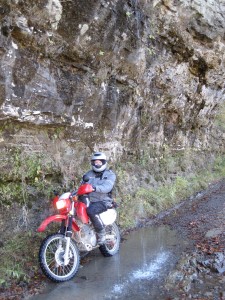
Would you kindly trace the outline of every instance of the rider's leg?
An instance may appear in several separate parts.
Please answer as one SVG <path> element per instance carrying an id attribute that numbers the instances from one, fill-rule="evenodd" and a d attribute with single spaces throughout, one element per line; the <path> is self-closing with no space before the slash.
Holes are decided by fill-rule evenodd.
<path id="1" fill-rule="evenodd" d="M 97 236 L 97 240 L 98 244 L 103 244 L 105 241 L 105 228 L 103 223 L 99 216 L 99 214 L 107 210 L 105 203 L 101 202 L 93 202 L 95 203 L 91 203 L 89 207 L 87 208 L 87 212 L 91 220 L 96 232 Z"/>

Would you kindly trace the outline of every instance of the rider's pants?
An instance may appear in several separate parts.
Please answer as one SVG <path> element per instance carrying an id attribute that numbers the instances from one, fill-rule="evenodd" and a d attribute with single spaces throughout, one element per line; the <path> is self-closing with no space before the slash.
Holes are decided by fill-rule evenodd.
<path id="1" fill-rule="evenodd" d="M 96 232 L 100 232 L 103 228 L 104 230 L 104 225 L 99 216 L 99 214 L 107 210 L 107 207 L 105 203 L 101 201 L 97 202 L 91 202 L 89 206 L 88 208 L 87 206 L 87 213 L 89 216 L 96 231 Z"/>

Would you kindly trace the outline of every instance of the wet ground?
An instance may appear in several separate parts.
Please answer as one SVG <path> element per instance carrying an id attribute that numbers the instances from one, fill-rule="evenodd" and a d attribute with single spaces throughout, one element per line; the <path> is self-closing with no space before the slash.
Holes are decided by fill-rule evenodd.
<path id="1" fill-rule="evenodd" d="M 9 298 L 0 298 L 7 299 L 55 300 L 60 299 L 67 300 L 71 299 L 100 300 L 128 299 L 139 300 L 145 299 L 178 300 L 190 299 L 203 300 L 225 300 L 225 180 L 213 184 L 205 191 L 167 211 L 160 214 L 152 220 L 147 220 L 137 229 L 123 236 L 124 240 L 121 245 L 120 253 L 114 257 L 108 258 L 103 257 L 98 250 L 87 256 L 82 262 L 82 266 L 74 279 L 66 283 L 60 284 L 54 284 L 44 278 L 33 285 L 31 292 L 35 292 L 35 285 L 45 284 L 44 289 L 36 289 L 39 295 L 33 296 L 28 291 L 19 297 L 14 297 L 12 292 Z"/>
<path id="2" fill-rule="evenodd" d="M 139 228 L 126 236 L 126 240 L 122 243 L 120 253 L 113 258 L 107 259 L 96 253 L 90 257 L 90 261 L 83 266 L 75 279 L 66 284 L 49 286 L 45 293 L 31 299 L 35 300 L 48 299 L 71 299 L 75 298 L 92 300 L 99 299 L 131 299 L 135 300 L 142 299 L 171 299 L 225 300 L 225 180 L 213 184 L 209 189 L 167 211 L 160 214 L 156 219 L 142 223 L 143 228 Z"/>
<path id="3" fill-rule="evenodd" d="M 49 285 L 45 292 L 41 295 L 30 298 L 33 300 L 57 300 L 65 299 L 63 300 L 76 299 L 88 299 L 92 300 L 107 299 L 160 299 L 159 286 L 168 274 L 173 268 L 176 263 L 181 252 L 184 248 L 184 243 L 179 240 L 177 235 L 166 226 L 161 226 L 155 227 L 153 226 L 149 228 L 142 228 L 131 233 L 123 242 L 119 253 L 113 257 L 109 258 L 103 257 L 98 250 L 89 255 L 90 261 L 85 263 L 83 267 L 78 272 L 76 277 L 68 283 L 60 284 L 55 284 Z"/>
<path id="4" fill-rule="evenodd" d="M 166 278 L 165 286 L 167 290 L 167 299 L 187 299 L 210 300 L 225 300 L 225 180 L 212 184 L 210 188 L 191 199 L 182 203 L 182 205 L 171 210 L 170 213 L 158 220 L 158 224 L 163 224 L 167 225 L 178 233 L 182 237 L 189 240 L 188 245 L 179 263 L 167 279 Z"/>

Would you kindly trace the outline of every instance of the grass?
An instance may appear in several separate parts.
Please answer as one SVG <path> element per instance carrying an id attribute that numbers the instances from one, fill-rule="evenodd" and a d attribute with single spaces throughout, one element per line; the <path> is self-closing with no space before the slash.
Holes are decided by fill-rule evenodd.
<path id="1" fill-rule="evenodd" d="M 4 244 L 0 248 L 0 255 L 1 259 L 0 270 L 0 286 L 8 288 L 11 284 L 23 282 L 24 283 L 29 283 L 29 282 L 42 274 L 40 270 L 38 259 L 38 254 L 41 243 L 46 236 L 53 232 L 57 232 L 59 228 L 59 224 L 52 223 L 45 232 L 39 233 L 32 231 L 15 232 L 7 239 L 5 239 Z"/>
<path id="2" fill-rule="evenodd" d="M 209 165 L 207 169 L 202 169 L 190 175 L 184 176 L 178 176 L 169 184 L 162 184 L 155 188 L 151 187 L 149 188 L 139 187 L 134 195 L 132 196 L 125 194 L 122 199 L 119 211 L 120 213 L 120 217 L 119 222 L 121 227 L 128 228 L 137 225 L 138 219 L 152 217 L 161 211 L 169 208 L 187 198 L 208 187 L 213 181 L 221 179 L 225 177 L 225 156 L 218 156 L 212 165 Z"/>
<path id="3" fill-rule="evenodd" d="M 41 238 L 36 233 L 26 232 L 12 234 L 8 240 L 5 240 L 3 247 L 0 248 L 1 263 L 0 266 L 0 284 L 6 286 L 8 285 L 10 281 L 14 280 L 18 281 L 29 282 L 30 277 L 35 274 L 38 270 L 37 259 L 38 248 L 40 245 Z"/>
<path id="4" fill-rule="evenodd" d="M 28 154 L 20 149 L 13 149 L 2 158 L 1 166 L 3 170 L 0 175 L 0 205 L 3 207 L 12 205 L 14 201 L 21 204 L 27 204 L 32 201 L 33 196 L 32 192 L 30 193 L 29 191 L 35 191 L 35 197 L 37 193 L 44 195 L 48 197 L 53 189 L 53 185 L 54 181 L 57 182 L 57 179 L 62 175 L 58 167 L 51 161 L 50 157 L 46 156 L 43 154 Z"/>

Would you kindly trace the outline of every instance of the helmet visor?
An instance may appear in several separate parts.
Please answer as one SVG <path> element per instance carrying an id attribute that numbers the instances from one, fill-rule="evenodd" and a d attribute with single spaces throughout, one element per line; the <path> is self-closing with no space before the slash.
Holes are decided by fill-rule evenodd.
<path id="1" fill-rule="evenodd" d="M 91 165 L 96 167 L 97 168 L 101 168 L 106 162 L 107 161 L 102 159 L 100 160 L 93 160 L 91 161 Z"/>

